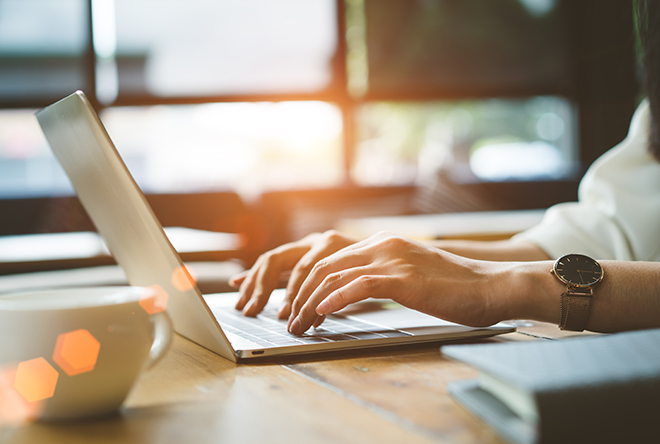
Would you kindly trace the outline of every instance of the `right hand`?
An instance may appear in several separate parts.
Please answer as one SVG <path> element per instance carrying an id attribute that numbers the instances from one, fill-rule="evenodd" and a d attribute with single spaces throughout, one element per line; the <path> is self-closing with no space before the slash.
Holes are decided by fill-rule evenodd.
<path id="1" fill-rule="evenodd" d="M 232 277 L 229 281 L 230 285 L 239 289 L 240 296 L 235 309 L 242 310 L 245 316 L 255 316 L 262 311 L 268 300 L 272 291 L 276 288 L 282 275 L 290 271 L 291 275 L 288 281 L 285 298 L 278 312 L 279 319 L 286 319 L 290 316 L 292 303 L 299 291 L 303 283 L 316 263 L 320 260 L 356 242 L 356 241 L 336 231 L 332 230 L 322 233 L 313 233 L 298 241 L 282 245 L 261 255 L 254 264 L 252 268 Z"/>

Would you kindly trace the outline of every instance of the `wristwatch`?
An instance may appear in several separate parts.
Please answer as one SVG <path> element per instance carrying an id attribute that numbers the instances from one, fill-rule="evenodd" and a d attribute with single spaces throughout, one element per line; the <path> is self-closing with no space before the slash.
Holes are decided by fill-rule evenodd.
<path id="1" fill-rule="evenodd" d="M 562 283 L 566 284 L 566 290 L 561 296 L 561 316 L 559 326 L 561 330 L 582 331 L 586 328 L 590 313 L 590 306 L 593 295 L 593 288 L 602 281 L 604 274 L 602 267 L 597 261 L 585 255 L 579 254 L 568 254 L 557 259 L 551 271 Z"/>

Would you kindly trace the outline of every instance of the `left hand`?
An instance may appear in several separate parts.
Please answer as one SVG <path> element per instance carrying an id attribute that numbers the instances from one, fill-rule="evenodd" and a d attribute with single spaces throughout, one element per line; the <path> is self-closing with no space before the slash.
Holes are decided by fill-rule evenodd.
<path id="1" fill-rule="evenodd" d="M 501 320 L 493 297 L 496 279 L 506 267 L 505 263 L 472 260 L 388 233 L 379 233 L 365 240 L 349 246 L 317 262 L 303 283 L 294 300 L 288 326 L 290 333 L 301 334 L 313 325 L 317 327 L 322 323 L 325 315 L 335 312 L 351 304 L 371 297 L 391 299 L 407 307 L 447 320 L 473 326 L 491 325 Z"/>
<path id="2" fill-rule="evenodd" d="M 322 233 L 313 233 L 300 240 L 282 245 L 261 255 L 257 260 L 252 268 L 232 277 L 229 282 L 234 287 L 239 288 L 240 297 L 235 308 L 242 311 L 247 316 L 255 316 L 262 311 L 273 291 L 284 274 L 290 272 L 285 298 L 278 312 L 278 319 L 285 319 L 290 316 L 292 301 L 314 265 L 321 259 L 355 242 L 356 241 L 333 230 Z"/>

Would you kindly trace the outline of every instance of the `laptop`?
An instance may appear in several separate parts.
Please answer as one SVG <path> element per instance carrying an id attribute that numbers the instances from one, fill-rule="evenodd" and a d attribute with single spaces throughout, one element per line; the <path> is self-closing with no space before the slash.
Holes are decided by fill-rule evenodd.
<path id="1" fill-rule="evenodd" d="M 118 264 L 123 268 L 131 285 L 144 287 L 159 286 L 168 296 L 166 309 L 177 333 L 233 362 L 247 361 L 257 358 L 298 355 L 345 349 L 382 347 L 414 343 L 448 341 L 484 337 L 515 331 L 511 325 L 499 324 L 484 328 L 473 328 L 444 321 L 392 303 L 373 300 L 352 306 L 338 314 L 329 316 L 320 328 L 296 337 L 286 331 L 286 322 L 277 319 L 276 310 L 283 297 L 283 290 L 275 290 L 263 313 L 255 318 L 249 318 L 233 308 L 239 293 L 202 295 L 192 279 L 187 286 L 173 278 L 180 275 L 184 265 L 113 144 L 102 123 L 82 91 L 77 92 L 37 112 L 36 116 L 50 146 L 69 178 L 79 198 Z"/>

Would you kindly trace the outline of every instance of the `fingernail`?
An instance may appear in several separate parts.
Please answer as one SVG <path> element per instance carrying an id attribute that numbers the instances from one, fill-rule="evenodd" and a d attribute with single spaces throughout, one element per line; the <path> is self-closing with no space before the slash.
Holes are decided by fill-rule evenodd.
<path id="1" fill-rule="evenodd" d="M 316 308 L 316 313 L 320 315 L 325 315 L 330 313 L 330 305 L 328 301 L 327 300 L 323 300 Z"/>
<path id="2" fill-rule="evenodd" d="M 291 311 L 289 314 L 287 324 L 287 328 L 289 331 L 294 320 L 298 317 L 298 313 L 293 310 L 293 307 Z"/>
<path id="3" fill-rule="evenodd" d="M 299 318 L 295 318 L 297 319 L 294 319 L 289 328 L 289 332 L 292 334 L 297 335 L 300 333 L 299 331 L 301 327 L 300 321 Z"/>
<path id="4" fill-rule="evenodd" d="M 255 304 L 255 300 L 253 299 L 254 300 L 250 300 L 244 308 L 243 311 L 244 314 L 247 314 L 251 309 L 254 305 Z"/>
<path id="5" fill-rule="evenodd" d="M 289 314 L 288 312 L 287 305 L 286 303 L 282 303 L 278 310 L 278 319 L 282 320 L 287 318 Z"/>

